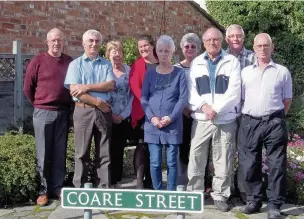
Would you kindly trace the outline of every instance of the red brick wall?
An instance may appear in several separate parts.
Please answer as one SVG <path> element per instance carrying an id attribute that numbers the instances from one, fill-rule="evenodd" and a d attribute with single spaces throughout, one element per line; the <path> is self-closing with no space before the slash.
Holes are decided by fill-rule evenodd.
<path id="1" fill-rule="evenodd" d="M 22 53 L 35 54 L 46 49 L 44 41 L 47 33 L 51 28 L 56 27 L 62 29 L 66 36 L 65 52 L 73 56 L 79 55 L 83 50 L 81 43 L 83 33 L 89 29 L 98 29 L 103 35 L 105 40 L 112 39 L 119 39 L 132 36 L 134 37 L 144 33 L 148 33 L 156 36 L 165 33 L 173 37 L 178 48 L 180 39 L 185 33 L 194 32 L 200 36 L 205 29 L 212 24 L 188 2 L 165 2 L 165 12 L 163 15 L 164 2 L 151 1 L 135 2 L 110 2 L 100 1 L 92 2 L 80 1 L 44 2 L 40 1 L 30 2 L 14 2 L 6 1 L 0 3 L 0 9 L 1 13 L 0 20 L 0 53 L 12 53 L 12 41 L 18 39 L 22 40 L 23 44 Z M 166 21 L 161 21 L 163 17 Z"/>

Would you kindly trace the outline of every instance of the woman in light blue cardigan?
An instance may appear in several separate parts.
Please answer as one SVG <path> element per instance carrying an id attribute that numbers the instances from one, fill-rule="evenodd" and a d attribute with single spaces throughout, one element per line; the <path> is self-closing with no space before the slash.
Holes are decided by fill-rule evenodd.
<path id="1" fill-rule="evenodd" d="M 169 190 L 176 190 L 177 172 L 177 159 L 178 147 L 182 142 L 183 123 L 182 118 L 182 113 L 187 103 L 187 99 L 188 93 L 184 70 L 180 68 L 172 66 L 171 61 L 175 48 L 174 42 L 171 37 L 164 35 L 158 39 L 156 46 L 156 50 L 159 60 L 159 65 L 155 68 L 149 70 L 145 75 L 142 91 L 141 103 L 145 113 L 146 117 L 144 128 L 144 140 L 149 144 L 150 158 L 150 163 L 151 175 L 154 189 L 158 190 L 162 189 L 162 174 L 161 170 L 162 154 L 162 146 L 166 145 L 167 165 L 168 169 L 167 188 Z"/>

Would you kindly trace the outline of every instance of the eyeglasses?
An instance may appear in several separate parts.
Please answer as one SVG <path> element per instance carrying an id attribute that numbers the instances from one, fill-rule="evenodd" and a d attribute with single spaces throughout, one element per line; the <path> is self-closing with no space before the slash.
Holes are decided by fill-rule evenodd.
<path id="1" fill-rule="evenodd" d="M 188 48 L 195 49 L 196 49 L 196 45 L 190 45 L 192 46 L 187 45 L 183 47 L 186 49 L 190 49 Z"/>
<path id="2" fill-rule="evenodd" d="M 259 50 L 261 50 L 263 48 L 267 49 L 270 48 L 270 44 L 263 44 L 261 45 L 255 45 L 255 47 Z"/>
<path id="3" fill-rule="evenodd" d="M 243 37 L 242 34 L 236 34 L 234 35 L 233 33 L 232 35 L 228 35 L 228 38 L 231 39 L 235 38 L 240 39 Z"/>
<path id="4" fill-rule="evenodd" d="M 204 41 L 209 43 L 213 41 L 215 42 L 219 42 L 220 40 L 220 38 L 208 38 L 210 39 L 205 39 Z"/>

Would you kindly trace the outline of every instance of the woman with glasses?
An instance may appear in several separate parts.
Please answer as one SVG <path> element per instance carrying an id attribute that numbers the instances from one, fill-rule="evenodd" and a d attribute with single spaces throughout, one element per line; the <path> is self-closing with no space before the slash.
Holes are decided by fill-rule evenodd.
<path id="1" fill-rule="evenodd" d="M 178 147 L 182 142 L 182 133 L 183 129 L 182 120 L 182 112 L 187 102 L 188 93 L 187 92 L 186 76 L 183 69 L 176 67 L 171 64 L 171 61 L 175 48 L 174 42 L 171 37 L 164 35 L 158 39 L 156 46 L 156 51 L 159 61 L 159 65 L 155 68 L 148 70 L 145 76 L 142 91 L 141 103 L 146 116 L 144 128 L 144 140 L 149 144 L 150 158 L 150 168 L 153 186 L 156 191 L 162 189 L 162 172 L 161 168 L 162 158 L 162 147 L 164 144 L 166 148 L 167 174 L 167 190 L 176 190 L 177 180 L 177 161 Z"/>
<path id="2" fill-rule="evenodd" d="M 179 148 L 178 171 L 178 179 L 177 181 L 178 185 L 187 185 L 188 182 L 187 171 L 189 159 L 190 144 L 191 138 L 191 128 L 193 119 L 192 119 L 190 110 L 187 105 L 183 111 L 183 140 L 182 144 L 180 144 Z M 190 69 L 190 65 L 192 61 L 198 54 L 200 50 L 201 46 L 201 41 L 198 36 L 194 33 L 188 33 L 182 37 L 180 44 L 183 54 L 185 58 L 184 60 L 176 64 L 177 67 L 183 68 L 187 79 Z"/>

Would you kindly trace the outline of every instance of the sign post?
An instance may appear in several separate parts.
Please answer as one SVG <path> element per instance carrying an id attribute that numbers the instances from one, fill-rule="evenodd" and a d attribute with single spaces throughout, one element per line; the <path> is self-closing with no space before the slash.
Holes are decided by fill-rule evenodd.
<path id="1" fill-rule="evenodd" d="M 68 188 L 63 188 L 62 193 L 62 199 L 61 204 L 63 208 L 78 209 L 98 209 L 103 210 L 146 211 L 163 212 L 186 213 L 203 213 L 203 193 L 196 192 L 176 191 L 133 190 L 126 189 L 120 190 L 114 189 L 110 189 Z"/>

